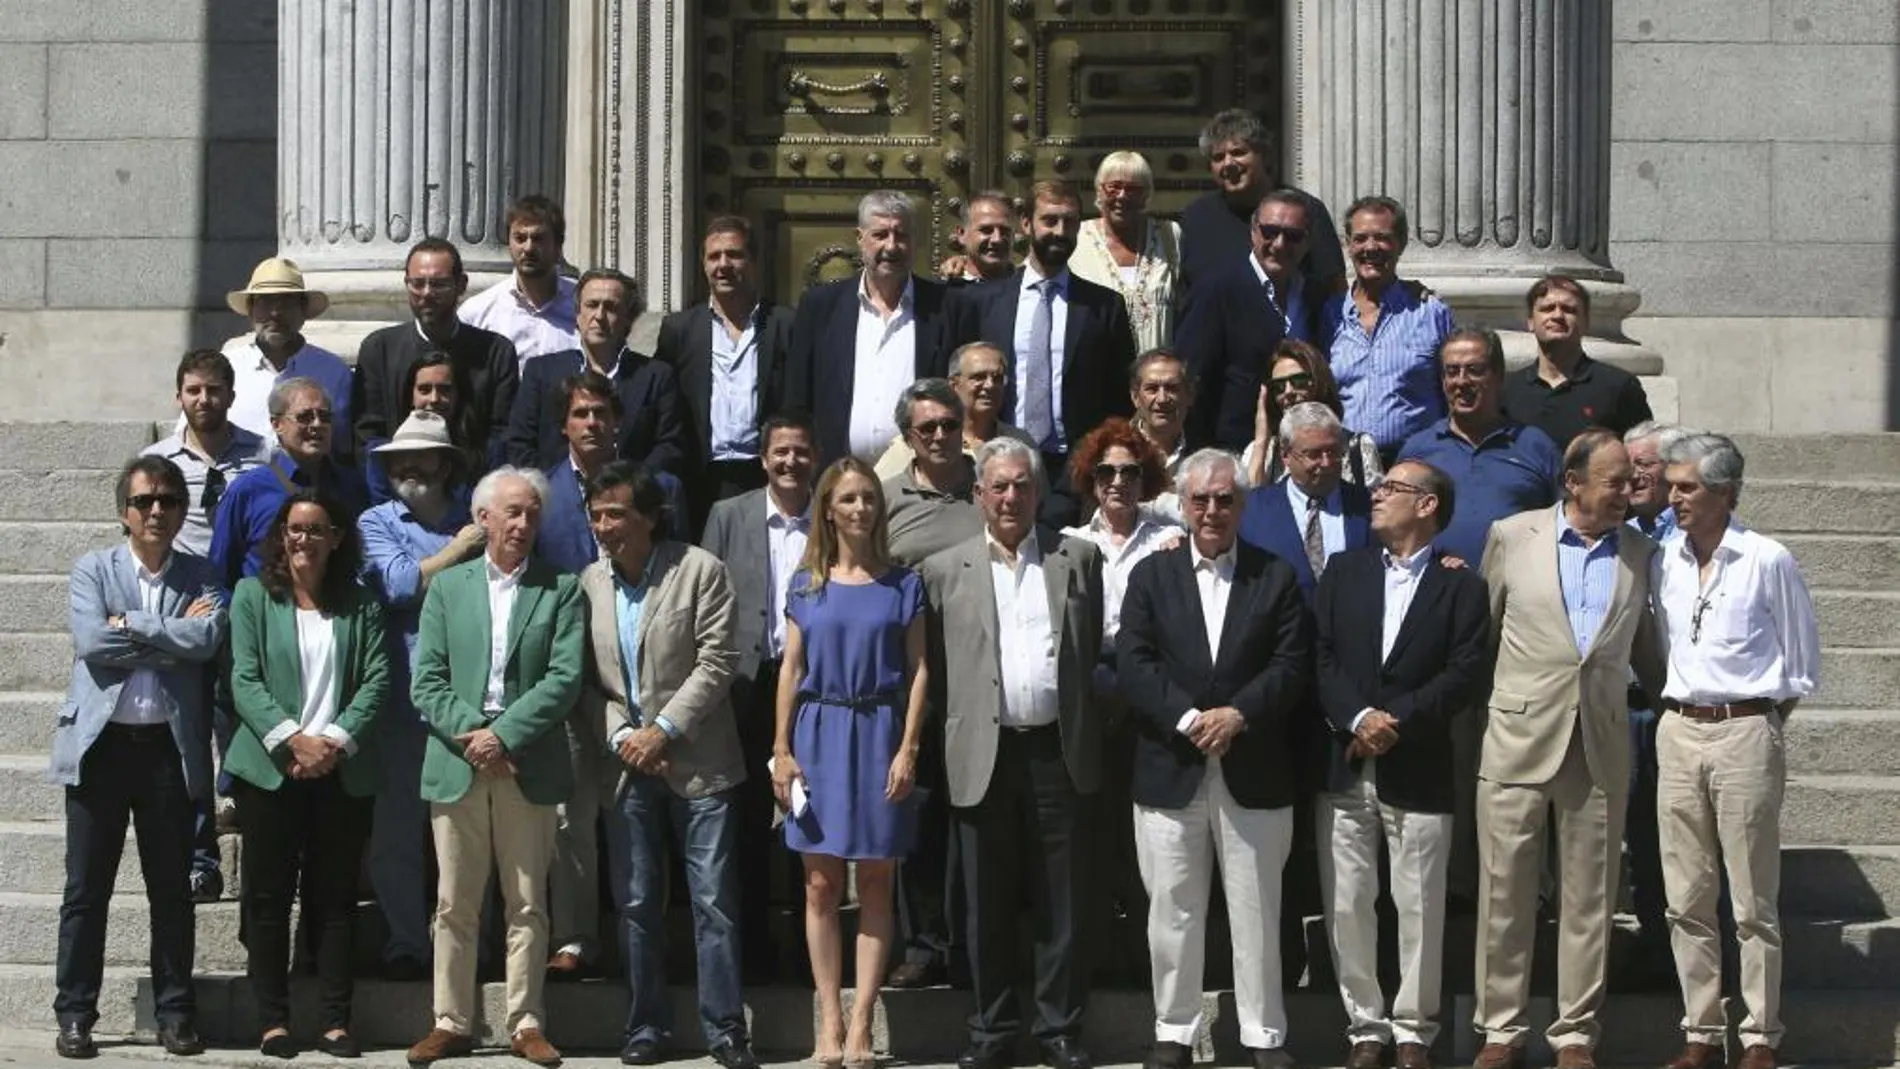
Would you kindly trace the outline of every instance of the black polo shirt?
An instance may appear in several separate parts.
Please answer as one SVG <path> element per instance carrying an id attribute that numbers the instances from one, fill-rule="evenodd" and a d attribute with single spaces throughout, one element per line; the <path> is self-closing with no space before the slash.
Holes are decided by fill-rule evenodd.
<path id="1" fill-rule="evenodd" d="M 1620 435 L 1636 425 L 1653 418 L 1644 389 L 1636 377 L 1614 366 L 1603 364 L 1583 355 L 1564 383 L 1554 387 L 1539 378 L 1537 362 L 1506 375 L 1503 388 L 1503 408 L 1509 419 L 1540 428 L 1563 449 L 1584 429 L 1601 426 Z"/>

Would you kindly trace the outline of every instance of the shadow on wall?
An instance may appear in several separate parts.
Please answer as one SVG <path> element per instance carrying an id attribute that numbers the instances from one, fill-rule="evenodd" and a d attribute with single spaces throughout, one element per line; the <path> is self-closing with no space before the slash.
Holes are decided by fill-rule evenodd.
<path id="1" fill-rule="evenodd" d="M 1900 430 L 1900 156 L 1892 172 L 1894 182 L 1891 244 L 1889 293 L 1891 303 L 1887 332 L 1888 345 L 1887 360 L 1887 407 L 1885 427 L 1890 431 Z M 1895 122 L 1894 138 L 1896 153 L 1900 153 L 1900 108 L 1895 108 L 1893 113 Z M 1900 43 L 1895 44 L 1895 68 L 1900 70 Z"/>
<path id="2" fill-rule="evenodd" d="M 256 262 L 276 253 L 278 38 L 277 4 L 247 0 L 203 0 L 204 34 L 201 116 L 201 212 L 194 271 L 197 314 L 192 317 L 191 345 L 216 349 L 248 326 L 225 306 L 225 293 L 242 288 Z"/>

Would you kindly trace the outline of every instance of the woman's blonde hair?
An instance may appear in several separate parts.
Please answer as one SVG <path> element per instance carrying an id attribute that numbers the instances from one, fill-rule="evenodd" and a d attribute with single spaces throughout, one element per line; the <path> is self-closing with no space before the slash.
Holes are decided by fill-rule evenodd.
<path id="1" fill-rule="evenodd" d="M 881 574 L 889 563 L 888 536 L 888 507 L 881 483 L 870 465 L 855 456 L 847 456 L 831 464 L 819 478 L 814 495 L 810 534 L 801 567 L 808 575 L 804 592 L 814 594 L 822 590 L 827 580 L 830 567 L 837 563 L 840 540 L 831 517 L 831 501 L 840 482 L 849 475 L 861 475 L 870 485 L 877 512 L 872 534 L 871 560 L 865 562 L 867 569 Z"/>
<path id="2" fill-rule="evenodd" d="M 1149 190 L 1153 190 L 1154 180 L 1151 165 L 1141 153 L 1128 150 L 1119 150 L 1106 155 L 1099 165 L 1095 177 L 1095 184 L 1098 190 L 1104 182 L 1118 179 L 1132 181 Z"/>

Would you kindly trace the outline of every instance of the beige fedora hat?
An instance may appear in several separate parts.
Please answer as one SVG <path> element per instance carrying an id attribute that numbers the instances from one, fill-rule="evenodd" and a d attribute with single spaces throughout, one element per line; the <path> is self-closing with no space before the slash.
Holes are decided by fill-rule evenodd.
<path id="1" fill-rule="evenodd" d="M 381 454 L 435 450 L 459 452 L 452 440 L 448 424 L 439 414 L 425 410 L 417 410 L 410 413 L 388 442 L 373 449 L 372 453 Z"/>
<path id="2" fill-rule="evenodd" d="M 271 294 L 300 293 L 306 298 L 306 315 L 313 318 L 322 315 L 329 305 L 329 299 L 325 293 L 306 289 L 302 272 L 296 263 L 288 259 L 273 257 L 260 262 L 254 270 L 245 289 L 227 293 L 227 304 L 238 315 L 248 317 L 250 300 L 253 296 Z"/>

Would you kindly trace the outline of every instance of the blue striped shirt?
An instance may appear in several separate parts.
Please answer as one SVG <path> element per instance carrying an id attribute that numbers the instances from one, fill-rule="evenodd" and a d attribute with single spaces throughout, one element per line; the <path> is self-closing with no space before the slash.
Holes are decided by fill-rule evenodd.
<path id="1" fill-rule="evenodd" d="M 1381 450 L 1393 449 L 1446 413 L 1437 360 L 1438 346 L 1454 327 L 1452 310 L 1434 297 L 1419 298 L 1417 285 L 1396 279 L 1380 297 L 1380 314 L 1371 335 L 1364 330 L 1350 289 L 1333 304 L 1330 366 L 1339 388 L 1345 426 L 1371 434 Z"/>
<path id="2" fill-rule="evenodd" d="M 1594 637 L 1608 613 L 1616 582 L 1618 541 L 1615 528 L 1587 546 L 1582 536 L 1570 523 L 1561 503 L 1556 509 L 1558 522 L 1557 549 L 1560 581 L 1563 599 L 1579 655 L 1587 655 Z"/>

